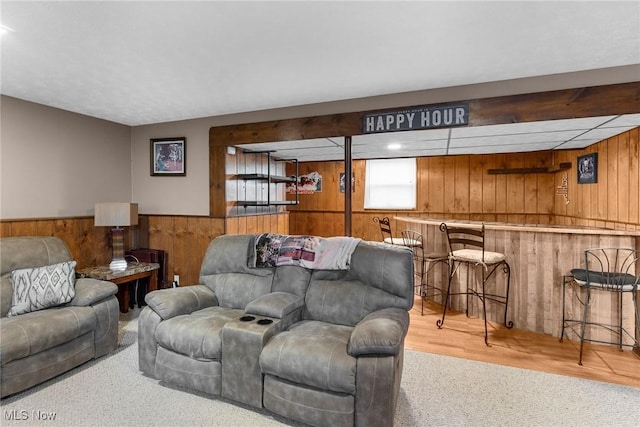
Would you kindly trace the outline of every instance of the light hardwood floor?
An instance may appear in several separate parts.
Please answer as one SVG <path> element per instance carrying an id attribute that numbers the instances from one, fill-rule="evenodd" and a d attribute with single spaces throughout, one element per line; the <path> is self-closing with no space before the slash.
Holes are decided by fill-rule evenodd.
<path id="1" fill-rule="evenodd" d="M 578 366 L 579 342 L 566 339 L 562 342 L 550 335 L 539 334 L 514 328 L 510 330 L 499 324 L 489 324 L 489 348 L 484 343 L 484 324 L 481 318 L 467 318 L 463 312 L 448 311 L 442 330 L 437 328 L 436 321 L 442 314 L 442 306 L 428 301 L 425 305 L 424 316 L 420 314 L 421 298 L 417 297 L 413 308 L 410 312 L 411 321 L 408 334 L 405 340 L 405 348 L 418 351 L 457 357 L 473 360 L 558 374 L 631 386 L 640 388 L 640 357 L 628 347 L 623 347 L 623 352 L 612 346 L 586 343 L 583 358 L 583 366 Z"/>

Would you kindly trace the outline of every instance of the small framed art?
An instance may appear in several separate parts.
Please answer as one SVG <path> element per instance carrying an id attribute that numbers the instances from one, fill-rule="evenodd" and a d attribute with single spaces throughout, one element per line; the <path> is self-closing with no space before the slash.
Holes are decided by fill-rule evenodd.
<path id="1" fill-rule="evenodd" d="M 186 137 L 178 137 L 176 138 L 167 138 L 151 139 L 150 158 L 151 176 L 186 176 Z"/>
<path id="2" fill-rule="evenodd" d="M 578 183 L 580 184 L 597 183 L 597 153 L 591 153 L 583 156 L 579 156 L 577 162 L 577 173 Z"/>
<path id="3" fill-rule="evenodd" d="M 346 173 L 342 172 L 339 175 L 339 189 L 340 193 L 344 193 L 346 184 L 345 181 L 345 174 Z M 353 173 L 352 176 L 351 182 L 352 192 L 355 192 L 355 177 Z"/>

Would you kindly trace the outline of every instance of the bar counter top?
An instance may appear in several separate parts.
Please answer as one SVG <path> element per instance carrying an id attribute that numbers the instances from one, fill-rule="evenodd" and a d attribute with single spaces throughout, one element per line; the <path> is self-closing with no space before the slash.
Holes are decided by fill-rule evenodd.
<path id="1" fill-rule="evenodd" d="M 635 236 L 640 237 L 640 230 L 619 230 L 571 225 L 573 226 L 554 225 L 522 224 L 487 222 L 463 220 L 442 219 L 396 216 L 395 220 L 418 224 L 434 225 L 438 226 L 442 223 L 465 225 L 480 225 L 484 223 L 486 230 L 499 230 L 524 232 L 522 231 L 588 235 Z"/>

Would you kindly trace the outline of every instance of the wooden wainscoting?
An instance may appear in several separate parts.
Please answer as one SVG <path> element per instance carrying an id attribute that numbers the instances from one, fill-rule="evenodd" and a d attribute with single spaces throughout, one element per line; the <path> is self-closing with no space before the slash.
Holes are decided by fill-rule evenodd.
<path id="1" fill-rule="evenodd" d="M 98 265 L 108 264 L 111 259 L 110 233 L 108 227 L 94 227 L 94 217 L 78 217 L 74 218 L 56 218 L 26 219 L 4 220 L 0 221 L 0 237 L 37 236 L 53 236 L 58 237 L 66 243 L 73 257 L 77 262 L 77 269 Z M 125 249 L 132 248 L 131 243 L 135 233 L 131 233 L 131 228 L 125 228 Z"/>
<path id="2" fill-rule="evenodd" d="M 213 218 L 205 216 L 139 215 L 139 225 L 125 228 L 125 250 L 142 247 L 164 250 L 166 254 L 167 270 L 167 280 L 171 281 L 174 274 L 179 275 L 182 287 L 198 283 L 200 268 L 206 249 L 213 238 L 222 234 L 238 234 L 268 232 L 289 233 L 288 212 L 278 214 L 230 218 Z M 109 227 L 95 227 L 93 217 L 53 218 L 4 220 L 0 222 L 0 237 L 23 236 L 58 236 L 68 245 L 73 257 L 78 263 L 78 268 L 107 264 L 112 260 Z"/>
<path id="3" fill-rule="evenodd" d="M 201 264 L 207 248 L 212 239 L 224 233 L 225 229 L 224 219 L 199 216 L 148 215 L 140 217 L 141 226 L 148 231 L 148 243 L 145 247 L 164 250 L 167 257 L 167 278 L 170 282 L 175 274 L 180 275 L 180 286 L 188 286 L 198 283 Z"/>
<path id="4" fill-rule="evenodd" d="M 215 237 L 224 233 L 224 219 L 198 216 L 139 215 L 139 225 L 125 228 L 125 250 L 144 247 L 164 250 L 167 257 L 167 277 L 170 281 L 175 273 L 180 275 L 181 285 L 197 284 L 202 260 L 210 241 Z M 109 227 L 95 227 L 93 217 L 76 217 L 78 218 L 4 220 L 0 222 L 0 237 L 25 236 L 55 236 L 61 238 L 68 246 L 73 257 L 78 263 L 78 268 L 107 264 L 112 260 Z"/>
<path id="5" fill-rule="evenodd" d="M 253 234 L 270 232 L 274 233 L 289 234 L 289 213 L 285 211 L 271 214 L 230 217 L 225 218 L 225 226 L 226 234 Z"/>

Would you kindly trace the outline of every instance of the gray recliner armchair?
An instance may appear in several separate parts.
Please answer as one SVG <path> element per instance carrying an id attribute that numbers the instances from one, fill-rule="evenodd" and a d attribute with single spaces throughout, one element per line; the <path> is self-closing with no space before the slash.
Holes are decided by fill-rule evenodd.
<path id="1" fill-rule="evenodd" d="M 85 278 L 75 279 L 74 284 L 74 297 L 66 303 L 11 316 L 13 290 L 12 271 L 23 269 L 35 269 L 60 263 L 72 261 L 71 253 L 65 243 L 58 237 L 12 237 L 0 239 L 0 340 L 1 387 L 0 398 L 19 392 L 56 376 L 92 359 L 108 354 L 118 347 L 118 334 L 119 305 L 116 296 L 118 288 L 114 283 Z"/>
<path id="2" fill-rule="evenodd" d="M 319 426 L 392 426 L 403 367 L 404 341 L 409 325 L 408 310 L 413 306 L 413 269 L 412 252 L 409 248 L 371 242 L 361 242 L 353 253 L 349 271 L 314 271 L 306 294 L 302 319 L 271 339 L 260 354 L 260 366 L 265 375 L 263 404 L 266 409 L 284 416 Z"/>
<path id="3" fill-rule="evenodd" d="M 258 358 L 264 342 L 299 317 L 310 274 L 308 270 L 298 267 L 279 268 L 249 268 L 255 235 L 224 235 L 213 240 L 207 249 L 201 268 L 199 285 L 153 291 L 146 296 L 147 307 L 142 311 L 139 320 L 139 367 L 142 372 L 157 379 L 214 395 L 221 395 L 239 401 L 261 407 L 262 377 L 259 369 Z M 273 317 L 261 319 L 247 315 L 247 306 L 260 310 L 264 304 L 261 313 Z M 251 327 L 256 329 L 254 342 L 250 343 L 252 336 Z M 257 320 L 270 320 L 269 324 L 258 324 Z M 238 339 L 242 345 L 233 345 Z"/>

